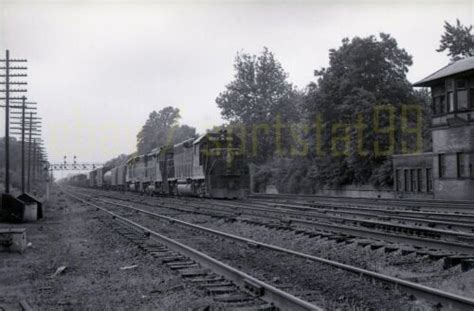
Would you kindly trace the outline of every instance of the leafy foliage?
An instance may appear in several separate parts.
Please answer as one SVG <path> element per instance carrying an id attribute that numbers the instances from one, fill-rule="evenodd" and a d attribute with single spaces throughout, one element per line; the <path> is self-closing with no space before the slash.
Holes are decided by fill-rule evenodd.
<path id="1" fill-rule="evenodd" d="M 181 117 L 180 116 L 179 109 L 170 106 L 164 108 L 158 112 L 154 111 L 150 113 L 149 117 L 138 134 L 137 135 L 137 150 L 139 154 L 149 153 L 153 149 L 158 147 L 177 143 L 181 141 L 196 135 L 196 131 L 195 128 L 185 125 L 179 125 L 178 122 Z"/>
<path id="2" fill-rule="evenodd" d="M 460 22 L 458 18 L 456 21 L 456 25 L 451 25 L 449 22 L 445 21 L 444 27 L 445 31 L 441 38 L 440 43 L 440 47 L 435 51 L 442 52 L 448 49 L 448 54 L 453 60 L 457 60 L 463 58 L 474 56 L 474 38 L 471 33 L 472 25 L 468 26 L 463 26 Z"/>
<path id="3" fill-rule="evenodd" d="M 318 82 L 309 85 L 305 105 L 308 112 L 312 119 L 319 115 L 323 121 L 322 149 L 331 151 L 333 136 L 331 132 L 331 126 L 336 123 L 349 125 L 350 149 L 347 156 L 335 156 L 332 152 L 313 158 L 313 163 L 317 168 L 316 182 L 321 185 L 339 186 L 352 183 L 363 184 L 370 182 L 376 185 L 383 186 L 391 184 L 391 174 L 386 171 L 391 161 L 390 156 L 377 154 L 373 146 L 376 141 L 382 150 L 388 150 L 392 144 L 387 133 L 376 132 L 374 122 L 375 107 L 380 107 L 378 125 L 383 128 L 390 124 L 390 114 L 384 107 L 389 104 L 394 110 L 394 119 L 396 126 L 394 153 L 400 152 L 400 142 L 402 135 L 400 131 L 400 118 L 402 105 L 409 105 L 420 102 L 420 93 L 417 97 L 406 77 L 408 67 L 412 65 L 412 57 L 403 49 L 399 48 L 396 40 L 387 34 L 381 33 L 378 38 L 374 36 L 363 38 L 343 39 L 341 47 L 330 50 L 330 67 L 315 71 L 315 75 L 319 77 Z M 365 128 L 361 135 L 353 125 L 358 123 L 358 117 Z M 358 135 L 361 139 L 363 146 L 358 146 Z M 427 105 L 422 100 L 421 105 Z"/>
<path id="4" fill-rule="evenodd" d="M 261 192 L 265 192 L 266 185 L 275 185 L 278 191 L 282 193 L 311 193 L 316 191 L 316 185 L 312 177 L 313 169 L 314 167 L 311 162 L 306 159 L 302 159 L 301 161 L 294 161 L 291 159 L 276 158 L 261 165 L 257 165 L 254 176 L 255 191 Z"/>
<path id="5" fill-rule="evenodd" d="M 104 167 L 112 167 L 112 168 L 117 166 L 124 165 L 130 156 L 131 155 L 121 154 L 116 157 L 111 159 L 104 164 Z"/>
<path id="6" fill-rule="evenodd" d="M 275 133 L 273 125 L 278 117 L 282 123 L 299 119 L 299 114 L 294 99 L 297 94 L 293 87 L 287 80 L 288 76 L 274 55 L 265 47 L 259 56 L 242 53 L 237 54 L 234 65 L 235 72 L 234 80 L 226 86 L 226 90 L 217 97 L 216 102 L 224 119 L 245 128 L 249 155 L 253 155 L 252 160 L 258 162 L 263 162 L 273 156 L 275 149 Z M 258 150 L 252 149 L 252 131 L 258 136 Z"/>

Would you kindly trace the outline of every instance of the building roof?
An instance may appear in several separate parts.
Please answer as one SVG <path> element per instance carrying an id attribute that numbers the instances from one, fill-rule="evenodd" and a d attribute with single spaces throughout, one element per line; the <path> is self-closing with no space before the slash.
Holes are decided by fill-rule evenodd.
<path id="1" fill-rule="evenodd" d="M 204 134 L 203 134 L 199 136 L 196 140 L 194 140 L 193 144 L 198 144 L 207 134 L 208 133 Z"/>
<path id="2" fill-rule="evenodd" d="M 413 84 L 413 86 L 418 87 L 423 87 L 432 85 L 434 81 L 450 76 L 471 70 L 474 70 L 474 57 L 470 57 L 451 63 L 435 72 L 427 77 Z"/>

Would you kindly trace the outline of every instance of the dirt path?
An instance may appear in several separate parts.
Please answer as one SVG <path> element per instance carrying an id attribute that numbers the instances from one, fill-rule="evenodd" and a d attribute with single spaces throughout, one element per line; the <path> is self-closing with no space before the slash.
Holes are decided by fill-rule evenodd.
<path id="1" fill-rule="evenodd" d="M 189 310 L 212 304 L 211 300 L 200 290 L 184 282 L 178 275 L 160 264 L 150 256 L 144 254 L 135 246 L 96 219 L 98 213 L 55 193 L 46 209 L 45 218 L 38 222 L 13 226 L 27 228 L 27 240 L 33 245 L 22 254 L 0 252 L 0 310 L 20 310 L 18 303 L 25 298 L 34 309 L 43 310 Z M 63 272 L 52 276 L 61 265 L 67 267 Z M 119 268 L 137 264 L 136 268 L 125 270 Z M 12 226 L 0 222 L 0 228 Z"/>

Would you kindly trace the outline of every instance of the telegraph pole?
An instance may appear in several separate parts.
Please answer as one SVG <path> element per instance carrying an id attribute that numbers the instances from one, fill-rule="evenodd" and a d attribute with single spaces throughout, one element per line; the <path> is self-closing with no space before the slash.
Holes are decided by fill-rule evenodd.
<path id="1" fill-rule="evenodd" d="M 29 127 L 29 131 L 28 148 L 28 160 L 27 177 L 28 175 L 27 182 L 27 191 L 30 192 L 31 186 L 31 149 L 32 131 L 32 127 L 33 121 L 32 123 L 33 115 L 30 111 Z"/>
<path id="2" fill-rule="evenodd" d="M 10 55 L 9 50 L 6 50 L 5 55 L 5 59 L 0 61 L 0 62 L 4 63 L 4 67 L 0 67 L 2 69 L 6 72 L 0 76 L 5 78 L 1 84 L 5 86 L 5 89 L 1 90 L 1 92 L 5 93 L 5 97 L 0 98 L 5 101 L 5 192 L 7 195 L 10 191 L 10 171 L 9 173 L 10 165 L 10 140 L 9 124 L 10 110 L 10 99 L 21 99 L 23 98 L 13 96 L 9 93 L 15 93 L 26 92 L 26 89 L 12 89 L 10 85 L 25 85 L 27 82 L 21 82 L 11 81 L 11 78 L 16 77 L 26 77 L 26 74 L 18 73 L 11 73 L 12 70 L 26 70 L 26 67 L 19 67 L 11 66 L 11 63 L 20 62 L 26 62 L 26 60 L 14 59 L 10 59 Z"/>
<path id="3" fill-rule="evenodd" d="M 9 103 L 10 99 L 10 63 L 9 50 L 6 50 L 5 63 L 5 193 L 9 193 L 10 188 L 9 171 L 10 166 L 9 165 L 9 116 L 10 110 L 9 112 L 10 107 Z"/>
<path id="4" fill-rule="evenodd" d="M 33 175 L 32 179 L 34 184 L 36 184 L 36 182 L 41 171 L 42 151 L 43 151 L 41 139 L 37 138 L 33 138 Z"/>
<path id="5" fill-rule="evenodd" d="M 21 183 L 22 193 L 26 192 L 25 191 L 25 113 L 26 103 L 25 105 L 26 98 L 27 97 L 23 96 L 22 101 L 22 116 L 21 137 Z"/>
<path id="6" fill-rule="evenodd" d="M 33 183 L 35 182 L 36 170 L 36 155 L 37 151 L 36 138 L 33 138 L 33 158 L 32 165 L 33 163 L 32 173 L 32 177 Z"/>
<path id="7" fill-rule="evenodd" d="M 36 107 L 29 107 L 26 105 L 36 105 L 36 102 L 26 102 L 26 98 L 24 95 L 22 98 L 21 106 L 14 106 L 10 105 L 11 109 L 17 108 L 21 109 L 21 117 L 14 117 L 19 113 L 11 112 L 12 116 L 9 118 L 15 120 L 20 120 L 20 122 L 11 121 L 10 124 L 17 124 L 21 126 L 18 128 L 12 127 L 11 130 L 20 130 L 20 133 L 10 133 L 13 134 L 17 134 L 21 135 L 21 183 L 22 193 L 26 192 L 25 191 L 25 184 L 26 186 L 25 177 L 26 173 L 25 168 L 25 163 L 26 159 L 25 154 L 25 133 L 27 124 L 26 121 L 26 110 L 36 109 Z"/>
<path id="8" fill-rule="evenodd" d="M 38 120 L 42 119 L 34 116 L 37 112 L 26 112 L 26 110 L 35 110 L 37 107 L 30 107 L 25 105 L 24 110 L 22 106 L 11 106 L 11 108 L 21 108 L 23 112 L 13 112 L 10 114 L 21 114 L 21 116 L 19 117 L 12 116 L 11 119 L 15 119 L 10 124 L 20 125 L 20 127 L 11 127 L 11 130 L 19 130 L 20 132 L 13 133 L 13 134 L 22 136 L 22 169 L 25 164 L 26 160 L 26 152 L 24 148 L 24 144 L 28 141 L 28 164 L 27 168 L 23 170 L 24 175 L 26 175 L 28 179 L 25 183 L 28 192 L 30 189 L 31 182 L 28 180 L 31 179 L 31 155 L 32 143 L 33 139 L 38 135 L 39 126 L 41 122 Z M 25 104 L 32 105 L 36 105 L 36 102 L 25 102 Z M 19 123 L 14 121 L 19 119 Z M 26 137 L 28 134 L 28 138 Z"/>

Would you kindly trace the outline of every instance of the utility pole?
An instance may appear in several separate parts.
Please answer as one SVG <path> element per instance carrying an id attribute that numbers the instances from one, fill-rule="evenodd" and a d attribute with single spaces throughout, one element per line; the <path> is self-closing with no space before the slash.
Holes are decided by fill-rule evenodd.
<path id="1" fill-rule="evenodd" d="M 33 160 L 32 177 L 33 183 L 35 182 L 36 172 L 36 155 L 37 151 L 36 138 L 33 138 Z"/>
<path id="2" fill-rule="evenodd" d="M 13 99 L 21 100 L 23 98 L 13 96 L 9 93 L 17 93 L 26 92 L 26 89 L 12 89 L 10 85 L 25 85 L 27 82 L 11 81 L 11 78 L 20 77 L 25 77 L 28 75 L 21 73 L 11 73 L 12 69 L 14 71 L 19 70 L 19 71 L 28 69 L 26 67 L 12 66 L 11 67 L 11 63 L 26 62 L 26 60 L 14 59 L 10 59 L 10 55 L 9 50 L 6 50 L 5 55 L 5 59 L 0 60 L 1 63 L 4 63 L 4 67 L 0 67 L 0 69 L 4 70 L 4 74 L 1 74 L 0 77 L 4 77 L 4 82 L 0 83 L 6 87 L 0 91 L 6 95 L 0 98 L 5 101 L 5 192 L 7 195 L 10 191 L 10 171 L 9 173 L 10 165 L 10 140 L 9 124 L 10 110 L 10 100 Z"/>
<path id="3" fill-rule="evenodd" d="M 30 114 L 29 127 L 29 134 L 28 145 L 29 143 L 28 150 L 28 167 L 27 172 L 28 176 L 27 181 L 27 191 L 30 192 L 31 186 L 31 173 L 30 175 L 31 169 L 31 149 L 32 131 L 32 124 L 33 124 L 32 120 L 33 116 L 31 112 Z"/>
<path id="4" fill-rule="evenodd" d="M 50 189 L 52 181 L 52 167 L 50 170 L 49 165 L 50 164 L 46 162 L 45 173 L 46 171 L 46 200 L 49 201 L 50 193 Z M 50 174 L 51 171 L 51 176 Z"/>
<path id="5" fill-rule="evenodd" d="M 22 116 L 21 137 L 21 190 L 23 194 L 25 191 L 25 118 L 26 98 L 27 97 L 23 96 L 22 101 Z"/>
<path id="6" fill-rule="evenodd" d="M 25 111 L 25 114 L 21 113 L 21 117 L 17 117 L 13 116 L 10 118 L 14 120 L 10 123 L 21 127 L 11 127 L 12 130 L 19 130 L 21 131 L 12 134 L 18 135 L 22 135 L 22 139 L 23 143 L 28 143 L 28 161 L 26 171 L 27 180 L 25 183 L 27 192 L 29 192 L 31 188 L 31 165 L 32 167 L 31 159 L 32 143 L 34 138 L 39 139 L 40 132 L 41 118 L 36 117 L 36 112 L 32 111 L 28 113 Z M 22 153 L 23 157 L 22 161 L 26 163 L 26 152 L 23 148 Z M 25 110 L 36 110 L 36 107 L 25 106 Z M 26 104 L 31 105 L 37 105 L 33 102 L 26 102 Z M 16 108 L 21 108 L 21 106 L 10 106 Z M 12 112 L 12 114 L 20 114 L 18 113 Z M 21 120 L 19 122 L 15 122 L 15 120 Z M 28 138 L 25 136 L 28 135 Z"/>
<path id="7" fill-rule="evenodd" d="M 36 107 L 30 107 L 27 105 L 36 105 L 36 102 L 26 102 L 26 98 L 24 95 L 22 98 L 21 106 L 10 105 L 10 108 L 13 109 L 17 108 L 21 109 L 21 117 L 15 117 L 19 113 L 11 112 L 12 116 L 11 115 L 10 119 L 14 120 L 9 123 L 13 125 L 17 124 L 21 126 L 19 128 L 11 127 L 11 130 L 20 130 L 20 133 L 10 133 L 13 134 L 17 134 L 21 135 L 21 189 L 23 194 L 25 191 L 25 163 L 26 159 L 25 154 L 25 133 L 27 124 L 26 119 L 26 110 L 36 109 Z M 20 120 L 19 123 L 14 121 L 16 120 Z M 35 112 L 31 112 L 32 115 Z"/>

